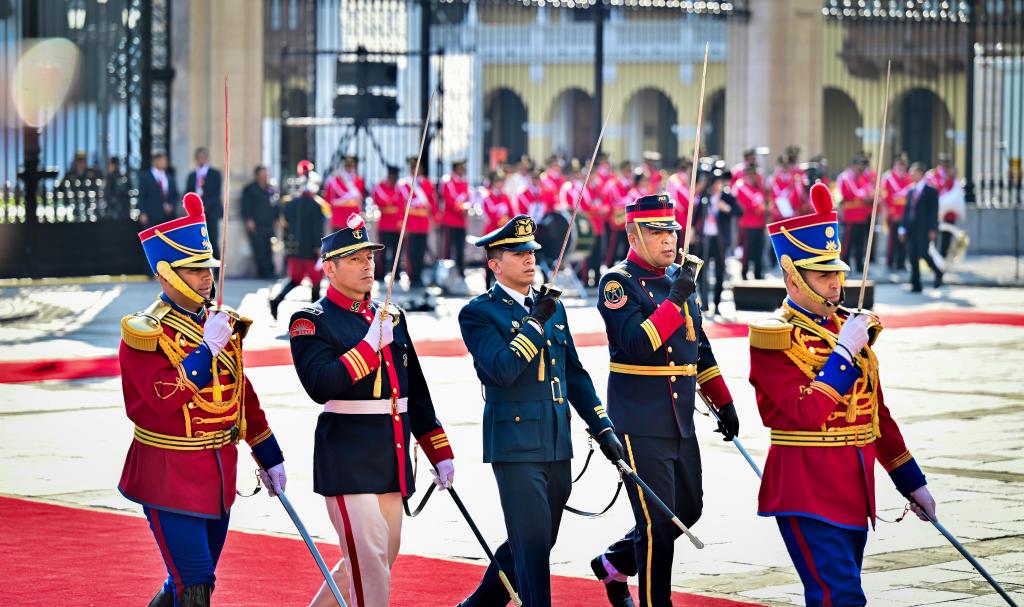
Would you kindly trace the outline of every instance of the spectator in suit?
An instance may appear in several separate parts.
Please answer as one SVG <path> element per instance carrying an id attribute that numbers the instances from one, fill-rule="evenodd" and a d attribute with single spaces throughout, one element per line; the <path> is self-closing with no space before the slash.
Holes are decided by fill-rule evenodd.
<path id="1" fill-rule="evenodd" d="M 925 177 L 925 170 L 923 164 L 915 162 L 909 169 L 909 175 L 913 182 L 907 201 L 902 222 L 898 230 L 900 239 L 906 246 L 911 269 L 911 283 L 913 292 L 922 292 L 920 273 L 920 259 L 924 258 L 935 274 L 933 287 L 941 287 L 943 274 L 929 252 L 930 245 L 934 244 L 937 236 L 938 222 L 938 191 Z"/>
<path id="2" fill-rule="evenodd" d="M 186 183 L 186 192 L 195 192 L 202 198 L 209 236 L 215 258 L 220 258 L 220 224 L 224 211 L 222 198 L 223 186 L 223 178 L 221 172 L 209 165 L 209 156 L 207 148 L 201 147 L 195 150 L 194 157 L 196 168 L 188 175 Z"/>
<path id="3" fill-rule="evenodd" d="M 174 215 L 175 207 L 180 197 L 175 182 L 173 173 L 168 166 L 168 156 L 163 153 L 156 153 L 151 156 L 149 169 L 145 169 L 139 173 L 138 221 L 143 228 L 169 221 Z"/>
<path id="4" fill-rule="evenodd" d="M 271 247 L 271 240 L 276 231 L 277 203 L 277 193 L 270 184 L 266 166 L 259 165 L 254 168 L 254 179 L 243 189 L 241 212 L 250 241 L 259 277 L 264 279 L 273 278 L 274 274 Z"/>
<path id="5" fill-rule="evenodd" d="M 129 209 L 127 176 L 122 171 L 119 157 L 112 156 L 108 159 L 107 170 L 104 179 L 104 199 L 105 203 L 104 214 L 107 218 L 118 220 L 127 219 Z"/>
<path id="6" fill-rule="evenodd" d="M 698 206 L 694 208 L 693 227 L 695 231 L 694 241 L 698 243 L 697 254 L 704 260 L 706 265 L 713 263 L 715 280 L 713 290 L 714 312 L 719 315 L 725 276 L 725 263 L 732 238 L 733 219 L 743 215 L 743 209 L 731 192 L 728 185 L 732 180 L 732 174 L 723 162 L 719 161 L 711 173 L 699 177 L 708 183 L 706 188 L 696 188 L 701 191 Z M 708 277 L 711 267 L 707 267 L 698 275 L 698 287 L 706 309 L 710 310 L 711 299 L 708 292 Z"/>

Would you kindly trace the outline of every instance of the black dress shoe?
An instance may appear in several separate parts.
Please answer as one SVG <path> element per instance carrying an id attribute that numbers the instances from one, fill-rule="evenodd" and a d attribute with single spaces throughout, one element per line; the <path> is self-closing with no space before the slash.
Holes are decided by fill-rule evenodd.
<path id="1" fill-rule="evenodd" d="M 942 286 L 943 278 L 943 274 L 942 272 L 938 272 L 935 276 L 934 280 L 933 285 L 934 288 L 938 288 Z"/>
<path id="2" fill-rule="evenodd" d="M 591 561 L 592 570 L 597 578 L 604 583 L 609 602 L 614 607 L 635 607 L 635 604 L 630 594 L 627 582 L 614 581 L 604 582 L 608 575 L 603 563 L 600 555 Z"/>

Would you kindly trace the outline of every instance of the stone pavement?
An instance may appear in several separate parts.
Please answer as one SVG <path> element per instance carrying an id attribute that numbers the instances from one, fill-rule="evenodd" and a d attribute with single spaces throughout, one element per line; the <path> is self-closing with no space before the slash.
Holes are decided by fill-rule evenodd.
<path id="1" fill-rule="evenodd" d="M 1024 367 L 1024 326 L 967 325 L 886 329 L 877 347 L 887 399 L 939 502 L 939 516 L 1020 602 L 1024 597 L 1024 403 L 1020 369 Z M 0 494 L 138 514 L 137 507 L 123 499 L 115 489 L 132 430 L 123 413 L 119 378 L 0 385 Z M 697 421 L 703 455 L 705 514 L 694 530 L 708 547 L 700 552 L 684 540 L 677 543 L 673 581 L 677 590 L 775 605 L 802 604 L 801 588 L 772 520 L 756 517 L 757 479 L 731 445 L 720 441 L 706 418 Z M 154 295 L 156 284 L 145 281 L 18 286 L 0 289 L 0 361 L 95 357 L 116 353 L 121 315 L 143 308 Z M 879 522 L 868 543 L 863 582 L 873 605 L 1001 605 L 1001 601 L 931 526 L 911 516 L 899 523 Z M 457 455 L 457 482 L 464 500 L 493 546 L 505 536 L 493 475 L 481 461 L 480 419 L 482 399 L 469 356 L 424 358 L 424 370 Z M 314 536 L 335 539 L 320 498 L 311 492 L 312 433 L 318 409 L 301 390 L 291 366 L 254 368 L 249 372 L 287 456 L 290 495 Z M 994 272 L 992 258 L 971 262 L 997 280 L 962 280 L 963 285 L 911 294 L 898 285 L 880 284 L 876 308 L 883 316 L 927 308 L 1024 312 L 1024 289 L 972 286 L 1013 281 L 1013 261 Z M 405 520 L 404 553 L 483 562 L 479 548 L 448 498 L 438 494 L 420 517 Z M 606 517 L 592 521 L 567 514 L 551 561 L 554 573 L 588 577 L 590 558 L 631 527 L 631 514 L 623 497 Z M 749 366 L 746 338 L 728 338 L 713 343 L 723 371 L 736 399 L 744 442 L 755 458 L 762 461 L 768 445 L 746 378 Z M 272 323 L 265 305 L 268 282 L 232 280 L 226 284 L 227 300 L 256 320 L 248 348 L 286 347 L 286 322 Z M 296 535 L 280 506 L 262 495 L 239 501 L 233 512 L 233 528 Z M 458 338 L 457 312 L 466 299 L 441 299 L 436 314 L 413 313 L 409 321 L 417 340 Z M 584 509 L 602 509 L 614 490 L 616 474 L 598 455 L 569 502 Z M 891 522 L 903 512 L 903 501 L 878 468 L 878 500 L 880 517 Z M 603 330 L 594 306 L 569 300 L 571 327 L 576 334 Z M 607 348 L 586 346 L 579 351 L 601 394 L 606 387 Z M 584 431 L 576 424 L 576 472 L 587 449 Z M 283 306 L 283 316 L 302 304 L 297 298 Z M 242 473 L 239 489 L 251 489 L 252 478 Z M 733 320 L 748 321 L 756 314 L 726 314 Z"/>

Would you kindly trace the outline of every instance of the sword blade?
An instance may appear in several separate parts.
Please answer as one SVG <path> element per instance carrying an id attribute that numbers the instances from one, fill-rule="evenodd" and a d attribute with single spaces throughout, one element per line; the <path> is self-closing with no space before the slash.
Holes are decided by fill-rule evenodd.
<path id="1" fill-rule="evenodd" d="M 891 58 L 887 64 L 887 70 L 885 94 L 878 152 L 878 156 L 876 160 L 876 177 L 871 216 L 869 226 L 867 243 L 863 267 L 863 271 L 858 300 L 858 310 L 862 310 L 864 302 L 874 233 L 874 229 L 879 199 L 879 191 L 881 182 L 882 166 L 885 145 L 890 88 L 891 68 Z"/>
<path id="2" fill-rule="evenodd" d="M 668 516 L 671 520 L 691 542 L 697 549 L 703 549 L 704 545 L 675 514 L 657 495 L 636 473 L 624 460 L 618 460 L 617 464 L 620 469 L 635 482 L 641 493 L 646 495 L 664 514 Z"/>
<path id="3" fill-rule="evenodd" d="M 327 566 L 300 518 L 289 500 L 283 492 L 277 494 L 277 495 L 314 559 L 332 593 L 337 601 L 340 607 L 347 607 L 342 595 L 335 582 Z"/>
<path id="4" fill-rule="evenodd" d="M 691 241 L 691 225 L 694 205 L 697 167 L 699 163 L 699 157 L 705 92 L 706 76 L 710 43 L 706 42 L 704 55 L 696 131 L 695 135 L 694 150 L 692 161 L 690 181 L 690 202 L 687 208 L 686 224 L 682 227 L 684 235 L 683 251 L 685 256 L 689 252 L 689 245 Z"/>
<path id="5" fill-rule="evenodd" d="M 464 504 L 455 491 L 453 487 L 448 487 L 448 493 L 452 498 L 491 563 L 495 567 L 502 582 L 508 592 L 513 603 L 517 607 L 521 607 L 523 603 L 511 584 L 507 576 L 500 566 L 485 539 L 473 520 Z"/>
<path id="6" fill-rule="evenodd" d="M 933 518 L 926 513 L 926 516 L 933 525 L 953 546 L 983 577 L 1011 607 L 1017 607 L 1017 605 L 1011 597 L 981 564 L 937 519 Z"/>
<path id="7" fill-rule="evenodd" d="M 760 480 L 762 477 L 762 472 L 760 468 L 745 448 L 739 438 L 734 436 L 730 442 L 735 446 L 753 470 Z M 716 421 L 720 423 L 721 419 L 708 398 L 702 391 L 698 389 L 697 393 L 703 401 Z"/>

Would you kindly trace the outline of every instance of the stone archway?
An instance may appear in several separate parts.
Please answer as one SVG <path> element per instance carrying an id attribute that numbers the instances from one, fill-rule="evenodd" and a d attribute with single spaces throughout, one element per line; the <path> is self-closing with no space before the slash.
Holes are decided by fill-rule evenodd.
<path id="1" fill-rule="evenodd" d="M 677 133 L 678 117 L 677 110 L 666 93 L 659 89 L 648 87 L 636 91 L 625 105 L 624 122 L 626 126 L 626 149 L 629 160 L 639 161 L 644 151 L 655 151 L 660 153 L 665 166 L 671 165 L 678 156 L 678 137 Z"/>
<path id="2" fill-rule="evenodd" d="M 917 161 L 924 162 L 929 166 L 935 166 L 939 153 L 952 151 L 946 133 L 954 125 L 951 116 L 943 100 L 929 89 L 915 88 L 904 92 L 899 105 L 899 124 L 896 130 L 898 138 L 893 152 L 905 151 L 912 162 Z"/>
<path id="3" fill-rule="evenodd" d="M 492 91 L 486 98 L 484 113 L 486 118 L 484 124 L 484 167 L 490 162 L 492 148 L 503 148 L 506 152 L 507 161 L 513 163 L 528 152 L 528 137 L 526 127 L 528 119 L 528 111 L 522 99 L 515 91 L 503 87 Z"/>
<path id="4" fill-rule="evenodd" d="M 863 117 L 852 98 L 839 88 L 825 87 L 823 98 L 824 146 L 823 153 L 828 160 L 833 174 L 843 169 L 856 153 L 863 150 Z"/>
<path id="5" fill-rule="evenodd" d="M 592 153 L 596 138 L 593 97 L 580 88 L 570 88 L 561 92 L 552 103 L 549 122 L 551 129 L 551 153 L 587 160 Z"/>

